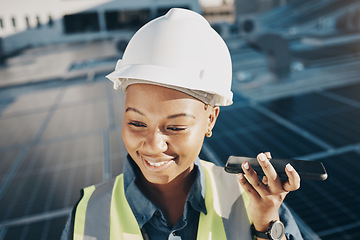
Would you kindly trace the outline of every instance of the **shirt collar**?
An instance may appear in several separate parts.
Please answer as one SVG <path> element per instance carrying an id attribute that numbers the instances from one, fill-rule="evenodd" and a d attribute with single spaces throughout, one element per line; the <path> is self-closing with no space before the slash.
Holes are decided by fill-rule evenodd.
<path id="1" fill-rule="evenodd" d="M 124 169 L 123 173 L 124 177 L 124 183 L 125 197 L 126 197 L 140 228 L 142 228 L 144 224 L 148 222 L 155 213 L 155 212 L 160 211 L 140 190 L 135 182 L 137 174 L 141 174 L 140 170 L 136 164 L 128 154 L 127 160 L 124 165 Z M 186 204 L 190 204 L 193 209 L 199 212 L 207 213 L 204 196 L 205 196 L 205 178 L 202 166 L 198 157 L 195 161 L 195 170 L 197 173 L 194 183 L 191 189 L 187 199 Z M 188 209 L 185 209 L 184 214 L 186 215 Z"/>

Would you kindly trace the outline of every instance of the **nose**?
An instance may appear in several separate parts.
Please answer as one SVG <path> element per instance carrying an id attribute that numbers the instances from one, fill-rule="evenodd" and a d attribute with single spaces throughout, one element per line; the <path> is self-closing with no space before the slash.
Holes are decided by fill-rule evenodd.
<path id="1" fill-rule="evenodd" d="M 143 143 L 143 151 L 144 151 L 150 155 L 154 155 L 156 154 L 165 152 L 168 149 L 167 136 L 162 133 L 161 131 L 157 130 L 154 131 L 148 134 L 144 142 Z"/>

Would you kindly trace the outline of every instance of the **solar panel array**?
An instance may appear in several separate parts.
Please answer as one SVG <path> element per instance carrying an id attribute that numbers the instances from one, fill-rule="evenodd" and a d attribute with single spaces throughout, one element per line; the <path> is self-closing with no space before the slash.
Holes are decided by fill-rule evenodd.
<path id="1" fill-rule="evenodd" d="M 121 140 L 121 106 L 122 96 L 117 92 L 112 91 L 112 85 L 104 81 L 79 84 L 75 83 L 63 84 L 49 88 L 45 85 L 40 87 L 26 86 L 11 90 L 3 90 L 0 96 L 1 107 L 0 126 L 1 131 L 0 146 L 0 157 L 1 161 L 0 176 L 0 239 L 58 239 L 64 227 L 65 222 L 72 207 L 78 200 L 80 196 L 80 189 L 110 178 L 121 172 L 125 150 Z"/>
<path id="2" fill-rule="evenodd" d="M 83 187 L 100 182 L 121 172 L 125 150 L 121 140 L 121 95 L 113 92 L 107 82 L 76 84 L 41 90 L 29 89 L 28 94 L 21 94 L 10 101 L 11 95 L 2 95 L 2 99 L 3 107 L 0 122 L 2 134 L 0 151 L 1 164 L 0 175 L 1 179 L 0 198 L 0 239 L 52 239 L 60 235 L 69 212 L 80 196 L 79 191 Z M 210 160 L 216 156 L 223 165 L 229 155 L 253 156 L 262 151 L 271 151 L 274 157 L 322 160 L 329 173 L 329 178 L 324 182 L 302 181 L 301 189 L 290 194 L 286 200 L 290 207 L 323 239 L 356 239 L 360 233 L 360 202 L 358 166 L 360 139 L 359 95 L 360 83 L 327 90 L 294 96 L 258 103 L 254 102 L 240 101 L 232 106 L 222 109 L 212 137 L 207 139 L 201 157 Z M 49 96 L 54 94 L 53 101 L 36 103 L 34 99 L 40 95 Z M 63 96 L 73 96 L 71 101 Z M 14 122 L 20 130 L 14 129 Z"/>

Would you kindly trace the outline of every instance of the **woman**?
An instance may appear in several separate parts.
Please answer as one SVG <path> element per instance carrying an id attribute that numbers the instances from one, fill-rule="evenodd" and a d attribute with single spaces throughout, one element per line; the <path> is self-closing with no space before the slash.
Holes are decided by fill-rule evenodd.
<path id="1" fill-rule="evenodd" d="M 231 62 L 230 55 L 225 43 L 200 14 L 184 9 L 171 9 L 167 14 L 148 23 L 135 34 L 127 46 L 122 59 L 118 61 L 115 71 L 107 76 L 114 84 L 115 89 L 122 88 L 125 92 L 125 108 L 122 132 L 123 140 L 129 155 L 122 174 L 111 181 L 84 189 L 84 195 L 74 210 L 63 234 L 64 239 L 251 239 L 255 236 L 261 239 L 303 239 L 290 213 L 282 203 L 288 192 L 298 189 L 300 185 L 300 177 L 290 165 L 285 168 L 289 179 L 284 182 L 279 179 L 270 161 L 270 153 L 260 153 L 257 157 L 266 175 L 262 181 L 248 163 L 242 164 L 245 174 L 233 175 L 225 173 L 223 169 L 212 164 L 198 159 L 205 136 L 210 137 L 220 110 L 219 106 L 226 106 L 232 104 L 231 81 Z"/>

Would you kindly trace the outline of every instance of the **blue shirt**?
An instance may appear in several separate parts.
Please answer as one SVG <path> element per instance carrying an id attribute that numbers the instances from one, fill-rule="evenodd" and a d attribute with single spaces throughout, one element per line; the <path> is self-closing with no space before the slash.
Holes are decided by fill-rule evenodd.
<path id="1" fill-rule="evenodd" d="M 124 181 L 125 195 L 142 232 L 144 236 L 144 240 L 163 240 L 167 239 L 172 240 L 191 240 L 196 239 L 200 212 L 207 214 L 204 197 L 205 195 L 205 178 L 202 166 L 200 164 L 199 159 L 195 159 L 195 164 L 194 171 L 196 171 L 196 178 L 187 198 L 185 205 L 183 214 L 176 225 L 172 227 L 167 225 L 167 221 L 162 211 L 149 200 L 141 191 L 135 183 L 136 177 L 141 173 L 135 162 L 129 157 L 125 163 L 124 168 Z M 279 211 L 280 218 L 285 226 L 285 233 L 288 240 L 299 240 L 303 239 L 296 223 L 291 213 L 288 209 L 285 204 L 281 204 Z M 62 240 L 73 239 L 69 236 L 72 236 L 71 225 L 73 214 L 69 217 L 61 238 Z"/>

